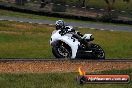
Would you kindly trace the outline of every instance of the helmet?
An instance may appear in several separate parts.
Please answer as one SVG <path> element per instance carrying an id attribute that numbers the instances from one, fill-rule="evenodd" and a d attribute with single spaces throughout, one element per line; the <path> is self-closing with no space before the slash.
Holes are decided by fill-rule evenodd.
<path id="1" fill-rule="evenodd" d="M 65 25 L 64 21 L 62 20 L 57 20 L 55 24 L 56 28 L 56 30 L 62 29 Z"/>

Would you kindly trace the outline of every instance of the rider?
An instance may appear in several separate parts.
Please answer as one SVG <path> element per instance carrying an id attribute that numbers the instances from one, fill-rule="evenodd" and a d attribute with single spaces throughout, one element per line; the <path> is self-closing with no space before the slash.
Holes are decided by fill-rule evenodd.
<path id="1" fill-rule="evenodd" d="M 73 36 L 75 37 L 80 41 L 81 41 L 83 36 L 80 32 L 76 31 L 74 30 L 76 29 L 68 30 L 69 28 L 70 27 L 66 26 L 64 21 L 62 20 L 57 20 L 55 24 L 56 28 L 56 30 L 61 30 L 60 33 L 61 35 L 65 35 L 63 34 L 70 32 L 74 32 Z"/>
<path id="2" fill-rule="evenodd" d="M 84 47 L 88 48 L 87 43 L 87 41 L 81 37 L 83 37 L 83 35 L 79 32 L 74 30 L 76 29 L 73 28 L 70 30 L 67 29 L 71 29 L 67 26 L 66 26 L 64 21 L 62 20 L 57 20 L 55 24 L 56 28 L 56 30 L 61 30 L 60 33 L 62 35 L 66 34 L 67 33 L 72 32 L 73 34 L 72 38 L 73 36 L 74 38 L 78 39 L 79 42 L 87 46 Z"/>
<path id="3" fill-rule="evenodd" d="M 61 31 L 65 28 L 65 24 L 63 20 L 57 20 L 55 24 L 56 28 L 56 30 L 61 30 Z"/>

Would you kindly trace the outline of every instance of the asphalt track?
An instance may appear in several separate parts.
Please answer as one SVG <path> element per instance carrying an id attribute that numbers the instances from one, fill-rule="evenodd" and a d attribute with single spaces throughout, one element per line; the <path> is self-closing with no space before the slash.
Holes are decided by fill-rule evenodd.
<path id="1" fill-rule="evenodd" d="M 97 29 L 102 30 L 117 31 L 125 31 L 132 32 L 132 26 L 122 25 L 110 24 L 96 23 L 88 23 L 74 22 L 67 22 L 67 25 L 70 25 L 76 27 L 82 28 L 86 28 Z M 14 21 L 23 22 L 34 23 L 41 24 L 45 24 L 54 25 L 55 21 L 47 20 L 36 19 L 24 18 L 13 17 L 7 16 L 0 16 L 0 20 Z"/>

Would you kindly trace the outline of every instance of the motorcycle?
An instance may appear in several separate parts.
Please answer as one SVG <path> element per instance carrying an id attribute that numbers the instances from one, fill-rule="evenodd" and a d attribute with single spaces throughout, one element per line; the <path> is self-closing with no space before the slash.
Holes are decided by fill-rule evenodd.
<path id="1" fill-rule="evenodd" d="M 74 30 L 73 32 L 73 27 L 71 26 L 67 26 L 67 30 L 64 31 L 58 30 L 53 31 L 51 36 L 50 43 L 51 47 L 52 45 L 52 51 L 53 55 L 57 58 L 68 58 L 73 59 L 78 58 L 82 59 L 80 58 L 87 59 L 105 59 L 105 53 L 103 49 L 97 44 L 94 44 L 90 42 L 94 40 L 94 38 L 92 34 L 85 34 L 81 37 L 76 36 L 76 34 Z"/>

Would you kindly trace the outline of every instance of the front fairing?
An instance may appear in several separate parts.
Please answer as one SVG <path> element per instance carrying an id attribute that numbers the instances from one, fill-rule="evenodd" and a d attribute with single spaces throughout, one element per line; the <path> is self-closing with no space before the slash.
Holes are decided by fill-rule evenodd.
<path id="1" fill-rule="evenodd" d="M 62 30 L 56 30 L 54 31 L 53 31 L 51 36 L 50 43 L 52 46 L 52 43 L 58 40 L 58 38 L 62 37 L 61 36 L 59 32 Z"/>
<path id="2" fill-rule="evenodd" d="M 55 46 L 57 41 L 61 41 L 64 42 L 70 46 L 72 51 L 72 55 L 71 58 L 75 58 L 76 56 L 76 52 L 77 54 L 78 47 L 80 44 L 80 42 L 76 39 L 72 38 L 72 34 L 68 33 L 64 35 L 61 35 L 59 32 L 62 30 L 56 30 L 58 31 L 53 31 L 52 34 L 50 42 L 51 46 Z"/>

